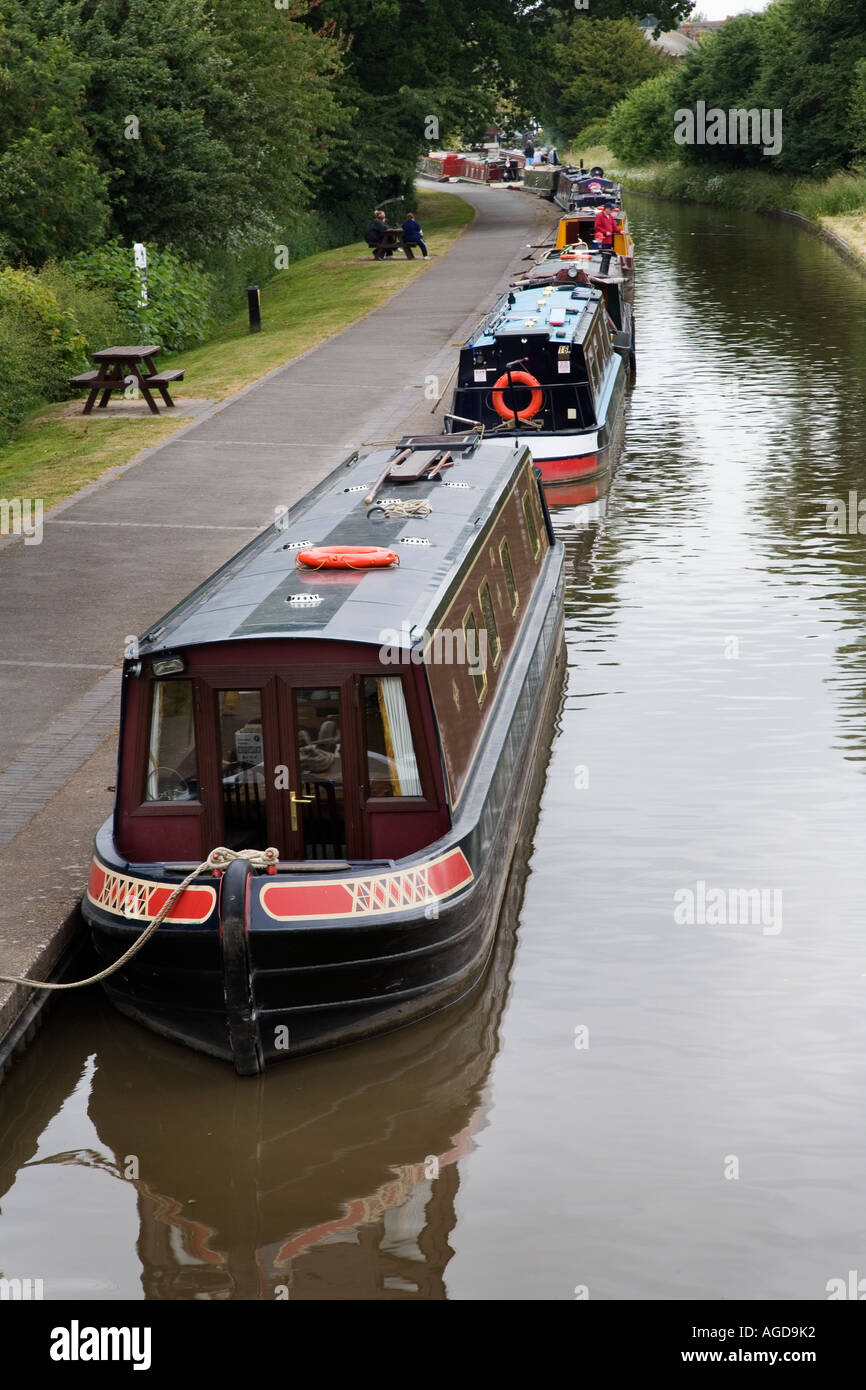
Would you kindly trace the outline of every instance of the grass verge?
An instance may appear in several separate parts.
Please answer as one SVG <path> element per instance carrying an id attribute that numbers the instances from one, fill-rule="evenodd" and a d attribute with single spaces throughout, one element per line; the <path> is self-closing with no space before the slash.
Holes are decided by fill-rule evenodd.
<path id="1" fill-rule="evenodd" d="M 412 279 L 426 270 L 429 263 L 396 255 L 389 261 L 373 262 L 368 248 L 361 242 L 304 258 L 288 269 L 277 273 L 262 291 L 262 332 L 250 335 L 246 306 L 210 341 L 175 358 L 160 358 L 159 367 L 184 366 L 186 381 L 171 393 L 181 409 L 185 398 L 224 399 L 380 307 Z M 127 463 L 142 450 L 162 441 L 188 422 L 188 417 L 163 415 L 122 419 L 107 412 L 68 415 L 69 402 L 41 409 L 27 420 L 20 435 L 0 450 L 0 497 L 41 497 L 46 510 L 109 469 Z M 445 255 L 472 219 L 474 210 L 460 197 L 430 189 L 416 192 L 417 214 L 433 257 Z"/>

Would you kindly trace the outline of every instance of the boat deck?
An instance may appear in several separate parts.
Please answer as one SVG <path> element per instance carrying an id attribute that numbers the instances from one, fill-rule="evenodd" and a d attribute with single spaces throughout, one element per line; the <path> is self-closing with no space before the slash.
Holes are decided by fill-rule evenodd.
<path id="1" fill-rule="evenodd" d="M 563 285 L 540 288 L 515 288 L 498 303 L 467 346 L 481 348 L 493 345 L 496 340 L 506 337 L 524 338 L 529 334 L 548 337 L 552 341 L 569 345 L 582 343 L 592 323 L 595 307 L 601 296 L 600 291 L 582 286 Z"/>
<path id="2" fill-rule="evenodd" d="M 437 478 L 411 482 L 386 481 L 376 495 L 376 503 L 428 501 L 433 509 L 424 517 L 389 516 L 364 502 L 397 450 L 391 446 L 349 458 L 311 494 L 248 545 L 166 617 L 152 627 L 138 645 L 141 656 L 171 648 L 248 638 L 297 637 L 380 643 L 383 628 L 402 626 L 428 628 L 477 541 L 478 527 L 497 511 L 497 500 L 524 461 L 525 447 L 512 442 L 486 440 L 462 452 L 458 439 L 447 443 L 456 461 Z M 399 569 L 315 570 L 296 566 L 297 551 L 308 546 L 384 546 L 399 554 Z"/>

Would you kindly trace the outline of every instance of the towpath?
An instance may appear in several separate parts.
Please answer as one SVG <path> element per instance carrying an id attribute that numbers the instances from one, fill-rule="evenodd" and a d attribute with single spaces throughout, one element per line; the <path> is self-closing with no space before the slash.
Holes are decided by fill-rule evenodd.
<path id="1" fill-rule="evenodd" d="M 357 444 L 433 424 L 423 391 L 431 376 L 444 388 L 456 361 L 456 345 L 498 293 L 536 234 L 550 226 L 548 207 L 520 193 L 449 184 L 476 209 L 476 219 L 451 250 L 380 309 L 216 407 L 137 460 L 68 499 L 46 517 L 41 545 L 0 545 L 0 972 L 45 978 L 76 930 L 76 907 L 87 878 L 93 833 L 111 811 L 123 637 L 144 630 L 273 518 L 276 506 L 293 503 Z M 0 984 L 0 1061 L 28 1026 L 31 991 Z"/>

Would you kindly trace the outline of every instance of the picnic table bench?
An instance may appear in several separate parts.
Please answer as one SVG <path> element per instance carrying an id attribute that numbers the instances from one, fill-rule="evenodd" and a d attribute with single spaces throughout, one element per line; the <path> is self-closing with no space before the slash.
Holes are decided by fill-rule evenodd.
<path id="1" fill-rule="evenodd" d="M 381 259 L 386 252 L 391 252 L 402 249 L 407 258 L 414 259 L 413 247 L 405 241 L 402 228 L 394 228 L 388 227 L 384 236 L 374 250 L 374 259 Z"/>
<path id="2" fill-rule="evenodd" d="M 82 413 L 90 414 L 100 394 L 99 408 L 105 408 L 113 392 L 124 392 L 132 377 L 153 414 L 160 414 L 150 388 L 158 390 L 167 407 L 175 406 L 167 388 L 171 382 L 184 380 L 184 371 L 179 368 L 157 372 L 154 359 L 161 349 L 158 344 L 114 346 L 92 353 L 92 360 L 99 364 L 96 370 L 87 371 L 69 379 L 69 386 L 74 389 L 87 389 L 89 393 Z"/>

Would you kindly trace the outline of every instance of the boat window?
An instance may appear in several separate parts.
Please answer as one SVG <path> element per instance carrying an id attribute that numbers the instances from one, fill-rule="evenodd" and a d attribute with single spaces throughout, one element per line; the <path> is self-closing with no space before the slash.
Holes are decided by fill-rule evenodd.
<path id="1" fill-rule="evenodd" d="M 534 558 L 538 558 L 541 546 L 535 519 L 533 512 L 529 493 L 525 493 L 522 502 L 523 510 Z"/>
<path id="2" fill-rule="evenodd" d="M 487 631 L 488 647 L 491 652 L 494 668 L 498 662 L 501 652 L 501 644 L 496 623 L 491 593 L 488 581 L 485 579 L 479 587 L 479 598 L 483 620 Z"/>
<path id="3" fill-rule="evenodd" d="M 512 614 L 516 613 L 519 606 L 519 595 L 514 576 L 511 560 L 509 546 L 507 540 L 502 540 L 500 547 L 500 555 L 511 607 Z"/>
<path id="4" fill-rule="evenodd" d="M 467 611 L 462 623 L 465 639 L 465 649 L 469 672 L 472 678 L 479 705 L 483 703 L 486 694 L 488 681 L 484 662 L 481 658 L 480 644 L 478 638 L 477 624 L 473 609 L 471 606 Z"/>
<path id="5" fill-rule="evenodd" d="M 292 692 L 301 796 L 305 798 L 299 818 L 303 833 L 304 857 L 316 859 L 345 858 L 347 853 L 345 801 L 342 761 L 340 690 L 335 687 L 294 687 Z"/>
<path id="6" fill-rule="evenodd" d="M 370 796 L 422 796 L 422 788 L 401 676 L 364 677 L 363 685 L 368 787 Z"/>
<path id="7" fill-rule="evenodd" d="M 198 799 L 198 779 L 195 741 L 193 688 L 190 680 L 154 682 L 145 797 L 145 801 L 192 801 Z"/>
<path id="8" fill-rule="evenodd" d="M 229 849 L 264 848 L 266 840 L 266 784 L 262 722 L 261 691 L 233 689 L 218 691 L 219 733 L 223 819 L 223 843 Z"/>
<path id="9" fill-rule="evenodd" d="M 598 370 L 596 355 L 596 347 L 594 341 L 588 341 L 586 348 L 586 357 L 590 378 L 595 392 L 598 392 L 599 381 Z"/>

